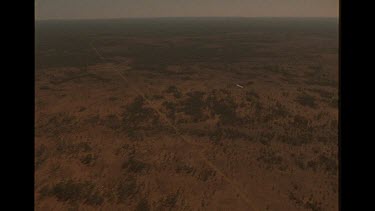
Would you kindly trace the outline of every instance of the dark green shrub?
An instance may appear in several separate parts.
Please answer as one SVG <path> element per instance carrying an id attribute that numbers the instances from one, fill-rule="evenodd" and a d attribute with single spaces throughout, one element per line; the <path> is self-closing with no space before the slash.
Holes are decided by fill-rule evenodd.
<path id="1" fill-rule="evenodd" d="M 158 131 L 162 125 L 160 121 L 157 113 L 151 108 L 145 106 L 145 100 L 139 96 L 134 99 L 132 103 L 131 103 L 125 107 L 125 111 L 122 115 L 122 130 L 127 134 L 129 138 L 136 140 L 142 140 L 146 132 L 154 131 Z"/>
<path id="2" fill-rule="evenodd" d="M 127 199 L 133 198 L 138 191 L 137 183 L 135 178 L 133 177 L 129 177 L 124 180 L 120 181 L 117 187 L 116 191 L 118 202 L 123 203 L 125 203 Z"/>
<path id="3" fill-rule="evenodd" d="M 203 92 L 195 91 L 196 92 L 191 92 L 187 93 L 187 99 L 183 102 L 182 111 L 186 114 L 192 117 L 194 122 L 200 121 L 204 119 L 205 118 L 204 111 L 206 105 L 203 96 L 204 98 L 204 94 Z"/>
<path id="4" fill-rule="evenodd" d="M 180 91 L 179 91 L 177 87 L 173 86 L 169 86 L 166 90 L 165 92 L 170 94 L 174 94 L 172 95 L 176 98 L 180 98 L 182 95 Z"/>
<path id="5" fill-rule="evenodd" d="M 41 194 L 45 196 L 53 196 L 57 198 L 57 200 L 67 202 L 83 202 L 92 205 L 100 205 L 104 200 L 97 190 L 95 190 L 95 184 L 88 182 L 82 182 L 71 180 L 65 180 L 56 184 L 51 188 L 45 188 L 41 190 Z"/>
<path id="6" fill-rule="evenodd" d="M 304 92 L 298 96 L 296 96 L 298 97 L 294 100 L 298 103 L 303 106 L 307 106 L 312 108 L 316 108 L 317 104 L 316 105 L 315 99 L 314 97 Z"/>
<path id="7" fill-rule="evenodd" d="M 137 211 L 148 211 L 150 210 L 150 206 L 147 199 L 146 198 L 142 198 L 138 203 L 135 209 Z"/>
<path id="8" fill-rule="evenodd" d="M 225 90 L 220 91 L 225 96 L 218 97 L 218 92 L 214 90 L 207 98 L 207 105 L 210 110 L 212 115 L 219 115 L 220 120 L 221 124 L 225 125 L 230 124 L 234 124 L 239 123 L 240 119 L 237 114 L 236 109 L 237 111 L 237 105 L 232 97 L 228 94 L 231 94 Z"/>
<path id="9" fill-rule="evenodd" d="M 141 161 L 137 160 L 133 157 L 130 157 L 129 159 L 125 161 L 122 165 L 122 168 L 125 169 L 130 172 L 137 173 L 141 172 L 148 169 L 149 166 L 145 163 Z"/>
<path id="10" fill-rule="evenodd" d="M 262 162 L 266 164 L 266 168 L 272 169 L 274 165 L 281 165 L 283 160 L 281 156 L 276 153 L 275 151 L 269 150 L 262 150 L 260 156 L 258 156 L 257 160 Z"/>
<path id="11" fill-rule="evenodd" d="M 178 190 L 176 193 L 173 193 L 169 194 L 161 200 L 161 207 L 160 205 L 161 210 L 166 210 L 162 208 L 168 208 L 170 209 L 175 207 L 178 200 L 180 194 Z"/>
<path id="12" fill-rule="evenodd" d="M 259 96 L 255 91 L 251 90 L 252 91 L 247 91 L 246 94 L 246 100 L 252 102 L 250 101 L 255 101 L 259 100 Z"/>
<path id="13" fill-rule="evenodd" d="M 95 162 L 96 158 L 95 156 L 91 154 L 87 154 L 87 155 L 81 158 L 80 160 L 82 164 L 89 165 L 93 164 Z"/>
<path id="14" fill-rule="evenodd" d="M 175 103 L 167 101 L 164 101 L 162 105 L 164 106 L 167 111 L 166 114 L 166 116 L 174 122 L 176 118 L 176 114 L 177 110 L 176 106 L 177 106 Z"/>
<path id="15" fill-rule="evenodd" d="M 209 181 L 207 180 L 216 175 L 216 172 L 210 169 L 205 169 L 199 173 L 198 178 L 203 181 Z"/>

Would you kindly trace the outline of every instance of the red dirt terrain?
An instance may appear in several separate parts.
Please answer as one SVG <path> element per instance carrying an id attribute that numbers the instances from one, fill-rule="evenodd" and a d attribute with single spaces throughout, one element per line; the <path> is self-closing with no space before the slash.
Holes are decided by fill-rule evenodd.
<path id="1" fill-rule="evenodd" d="M 326 24 L 326 20 L 308 20 L 302 24 L 295 20 L 281 21 L 285 28 L 258 20 L 244 21 L 221 25 L 212 20 L 192 23 L 181 22 L 174 32 L 161 30 L 152 34 L 143 31 L 147 23 L 114 23 L 99 33 L 89 27 L 93 23 L 84 23 L 84 28 L 66 24 L 72 35 L 60 34 L 51 29 L 57 24 L 48 23 L 37 25 L 35 120 L 35 210 L 315 210 L 338 210 L 338 68 L 337 33 L 334 23 Z M 161 29 L 170 22 L 159 22 Z M 206 24 L 206 32 L 199 27 Z"/>

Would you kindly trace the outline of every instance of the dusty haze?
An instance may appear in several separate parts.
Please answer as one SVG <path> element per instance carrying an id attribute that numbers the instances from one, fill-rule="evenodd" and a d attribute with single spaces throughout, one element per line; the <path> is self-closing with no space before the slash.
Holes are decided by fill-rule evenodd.
<path id="1" fill-rule="evenodd" d="M 91 19 L 114 18 L 139 17 L 168 17 L 191 16 L 233 16 L 256 17 L 338 17 L 339 0 L 233 0 L 229 1 L 221 0 L 192 0 L 188 1 L 176 0 L 160 0 L 156 1 L 146 0 L 47 0 L 36 0 L 35 5 L 35 15 L 36 19 Z"/>

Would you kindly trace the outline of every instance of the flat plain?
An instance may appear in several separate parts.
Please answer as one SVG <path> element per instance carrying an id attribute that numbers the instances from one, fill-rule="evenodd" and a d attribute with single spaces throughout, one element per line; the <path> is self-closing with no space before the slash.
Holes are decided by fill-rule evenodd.
<path id="1" fill-rule="evenodd" d="M 146 19 L 134 19 L 70 21 L 36 21 L 35 114 L 35 210 L 314 210 L 338 210 L 338 20 L 333 18 L 152 18 Z"/>

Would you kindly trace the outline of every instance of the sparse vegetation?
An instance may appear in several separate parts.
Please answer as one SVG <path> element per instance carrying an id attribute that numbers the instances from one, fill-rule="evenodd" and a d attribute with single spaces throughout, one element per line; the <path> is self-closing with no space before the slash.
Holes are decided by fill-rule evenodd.
<path id="1" fill-rule="evenodd" d="M 121 128 L 121 122 L 120 118 L 119 118 L 115 115 L 108 115 L 105 119 L 101 121 L 102 124 L 114 130 L 116 130 L 120 128 Z"/>
<path id="2" fill-rule="evenodd" d="M 133 198 L 138 191 L 137 181 L 136 181 L 135 177 L 128 177 L 123 180 L 122 180 L 118 183 L 116 191 L 117 195 L 118 202 L 121 203 L 126 203 L 127 200 Z"/>
<path id="3" fill-rule="evenodd" d="M 237 129 L 231 128 L 225 128 L 221 129 L 223 130 L 223 137 L 229 139 L 233 140 L 234 139 L 246 139 L 250 136 L 247 133 L 241 132 Z"/>
<path id="4" fill-rule="evenodd" d="M 194 174 L 195 170 L 194 167 L 188 165 L 183 163 L 179 163 L 176 167 L 175 171 L 177 172 L 175 173 L 188 174 Z"/>
<path id="5" fill-rule="evenodd" d="M 111 101 L 115 101 L 119 99 L 116 97 L 109 97 L 108 100 Z"/>
<path id="6" fill-rule="evenodd" d="M 161 199 L 159 203 L 160 203 L 159 208 L 163 210 L 167 208 L 171 209 L 175 207 L 179 198 L 180 194 L 178 190 L 177 192 L 173 193 L 171 193 Z"/>
<path id="7" fill-rule="evenodd" d="M 203 92 L 196 91 L 194 92 L 190 92 L 186 94 L 188 99 L 184 100 L 183 105 L 181 109 L 184 113 L 192 117 L 192 120 L 195 122 L 200 121 L 205 119 L 204 110 L 205 107 L 204 94 Z"/>
<path id="8" fill-rule="evenodd" d="M 146 198 L 142 198 L 138 203 L 135 209 L 137 211 L 148 211 L 150 210 L 150 206 L 147 199 Z"/>
<path id="9" fill-rule="evenodd" d="M 147 164 L 134 158 L 134 156 L 132 156 L 122 164 L 122 168 L 127 170 L 128 172 L 139 173 L 148 169 L 150 167 Z"/>
<path id="10" fill-rule="evenodd" d="M 214 142 L 216 143 L 221 140 L 223 136 L 222 129 L 220 127 L 216 127 L 213 131 L 209 133 L 209 139 Z"/>
<path id="11" fill-rule="evenodd" d="M 176 106 L 177 106 L 175 103 L 167 101 L 164 101 L 162 105 L 164 106 L 167 111 L 166 112 L 167 117 L 173 121 L 174 123 L 176 119 L 176 114 L 177 110 Z"/>
<path id="12" fill-rule="evenodd" d="M 267 145 L 271 142 L 270 141 L 274 139 L 275 135 L 275 133 L 273 132 L 268 132 L 262 131 L 264 132 L 259 132 L 261 133 L 257 135 L 258 139 L 259 142 L 265 145 Z"/>
<path id="13" fill-rule="evenodd" d="M 123 131 L 125 131 L 129 138 L 136 140 L 142 140 L 145 133 L 145 131 L 151 131 L 160 132 L 161 124 L 159 120 L 159 116 L 157 114 L 154 110 L 150 108 L 145 106 L 144 99 L 138 95 L 133 101 L 133 102 L 126 106 L 125 111 L 122 115 L 122 125 Z"/>
<path id="14" fill-rule="evenodd" d="M 88 155 L 83 156 L 80 160 L 82 164 L 86 165 L 90 165 L 94 164 L 95 160 L 96 162 L 97 157 L 95 155 L 91 154 L 86 154 Z"/>
<path id="15" fill-rule="evenodd" d="M 36 151 L 35 154 L 35 168 L 39 168 L 48 158 L 48 153 L 47 148 L 46 146 L 42 144 Z"/>
<path id="16" fill-rule="evenodd" d="M 148 99 L 153 100 L 160 100 L 164 99 L 164 96 L 162 95 L 157 94 L 152 96 Z"/>
<path id="17" fill-rule="evenodd" d="M 51 137 L 70 132 L 76 129 L 76 124 L 77 126 L 78 122 L 77 118 L 64 112 L 53 115 L 50 116 L 43 125 L 44 126 L 38 129 L 43 132 L 45 134 Z"/>
<path id="18" fill-rule="evenodd" d="M 78 112 L 82 112 L 86 110 L 88 108 L 84 107 L 80 107 L 78 111 Z"/>
<path id="19" fill-rule="evenodd" d="M 337 175 L 338 173 L 338 166 L 336 160 L 337 160 L 335 157 L 335 159 L 328 157 L 324 155 L 320 155 L 319 158 L 319 163 L 320 165 L 324 170 L 325 171 L 330 174 Z"/>
<path id="20" fill-rule="evenodd" d="M 331 92 L 321 89 L 309 89 L 309 91 L 314 92 L 319 94 L 321 98 L 325 99 L 329 99 L 333 97 L 335 95 L 333 94 L 335 93 Z"/>
<path id="21" fill-rule="evenodd" d="M 276 102 L 275 106 L 272 106 L 270 110 L 270 115 L 273 115 L 271 116 L 275 117 L 285 118 L 291 114 L 289 112 L 286 108 L 286 107 L 281 104 L 282 103 Z"/>
<path id="22" fill-rule="evenodd" d="M 279 155 L 274 151 L 270 150 L 261 150 L 261 152 L 260 156 L 258 156 L 257 160 L 262 162 L 266 164 L 266 168 L 271 169 L 275 166 L 273 165 L 281 165 L 283 160 L 281 156 Z"/>
<path id="23" fill-rule="evenodd" d="M 203 181 L 207 181 L 212 177 L 216 175 L 216 172 L 210 169 L 206 169 L 202 170 L 198 175 L 198 178 Z"/>
<path id="24" fill-rule="evenodd" d="M 169 86 L 166 90 L 165 92 L 170 94 L 174 94 L 172 95 L 176 98 L 180 98 L 182 95 L 178 88 L 174 86 Z"/>
<path id="25" fill-rule="evenodd" d="M 285 143 L 296 146 L 300 146 L 304 144 L 311 143 L 313 140 L 313 135 L 312 131 L 285 131 L 283 135 L 280 136 L 280 140 Z"/>
<path id="26" fill-rule="evenodd" d="M 298 95 L 295 101 L 300 104 L 300 105 L 305 106 L 312 108 L 316 108 L 317 104 L 316 105 L 315 98 L 311 95 L 308 94 L 304 92 L 302 94 Z"/>
<path id="27" fill-rule="evenodd" d="M 43 85 L 42 87 L 41 85 L 39 89 L 42 90 L 50 90 L 50 87 L 49 86 Z"/>
<path id="28" fill-rule="evenodd" d="M 310 200 L 303 200 L 296 197 L 295 193 L 291 192 L 289 192 L 289 199 L 295 202 L 297 206 L 302 207 L 309 210 L 316 211 L 320 211 L 322 210 L 321 203 L 318 202 L 313 200 L 311 195 L 309 199 Z"/>
<path id="29" fill-rule="evenodd" d="M 309 124 L 309 120 L 305 117 L 300 115 L 295 115 L 293 119 L 292 125 L 296 128 L 300 129 L 304 129 L 308 128 Z"/>
<path id="30" fill-rule="evenodd" d="M 329 102 L 329 106 L 331 106 L 333 108 L 338 108 L 339 104 L 339 100 L 337 96 L 335 96 L 331 98 Z"/>
<path id="31" fill-rule="evenodd" d="M 330 128 L 335 131 L 339 130 L 338 129 L 338 122 L 335 118 L 335 120 L 331 120 L 330 124 Z"/>
<path id="32" fill-rule="evenodd" d="M 246 94 L 246 100 L 250 102 L 255 101 L 257 101 L 259 99 L 259 95 L 253 90 L 249 91 L 247 91 Z"/>
<path id="33" fill-rule="evenodd" d="M 52 196 L 57 198 L 57 200 L 71 203 L 76 202 L 81 202 L 92 205 L 101 205 L 104 200 L 100 194 L 96 189 L 94 184 L 90 182 L 86 182 L 76 181 L 70 179 L 68 180 L 64 180 L 52 186 L 51 188 L 45 187 L 41 190 L 41 195 L 46 196 Z"/>
<path id="34" fill-rule="evenodd" d="M 234 125 L 240 121 L 240 119 L 236 113 L 237 105 L 234 100 L 230 95 L 230 93 L 224 90 L 220 90 L 220 92 L 224 94 L 223 95 L 219 95 L 217 90 L 214 90 L 207 98 L 207 104 L 210 109 L 212 115 L 218 115 L 220 119 L 221 124 L 226 125 L 230 124 Z"/>
<path id="35" fill-rule="evenodd" d="M 62 210 L 212 210 L 219 209 L 246 210 L 245 203 L 235 189 L 249 196 L 254 206 L 270 210 L 280 209 L 278 201 L 283 200 L 283 210 L 337 210 L 338 167 L 337 154 L 338 133 L 337 46 L 337 20 L 324 18 L 314 19 L 295 19 L 227 18 L 167 18 L 119 20 L 37 21 L 35 85 L 35 210 L 57 209 Z M 105 57 L 103 61 L 95 50 Z M 126 80 L 117 76 L 120 72 Z M 224 179 L 224 175 L 235 184 Z"/>
<path id="36" fill-rule="evenodd" d="M 92 116 L 91 116 L 87 118 L 85 118 L 83 122 L 84 124 L 88 124 L 92 126 L 97 125 L 100 121 L 99 115 L 94 115 Z"/>
<path id="37" fill-rule="evenodd" d="M 338 85 L 337 81 L 331 79 L 326 76 L 321 74 L 322 70 L 319 74 L 319 72 L 315 72 L 310 74 L 306 77 L 310 78 L 304 81 L 308 85 L 313 85 L 331 87 L 335 87 L 335 89 Z"/>
<path id="38" fill-rule="evenodd" d="M 77 154 L 81 152 L 89 152 L 93 149 L 92 148 L 89 143 L 90 142 L 83 142 L 75 143 L 64 139 L 60 139 L 57 144 L 56 151 L 58 154 L 63 154 L 72 156 Z"/>

